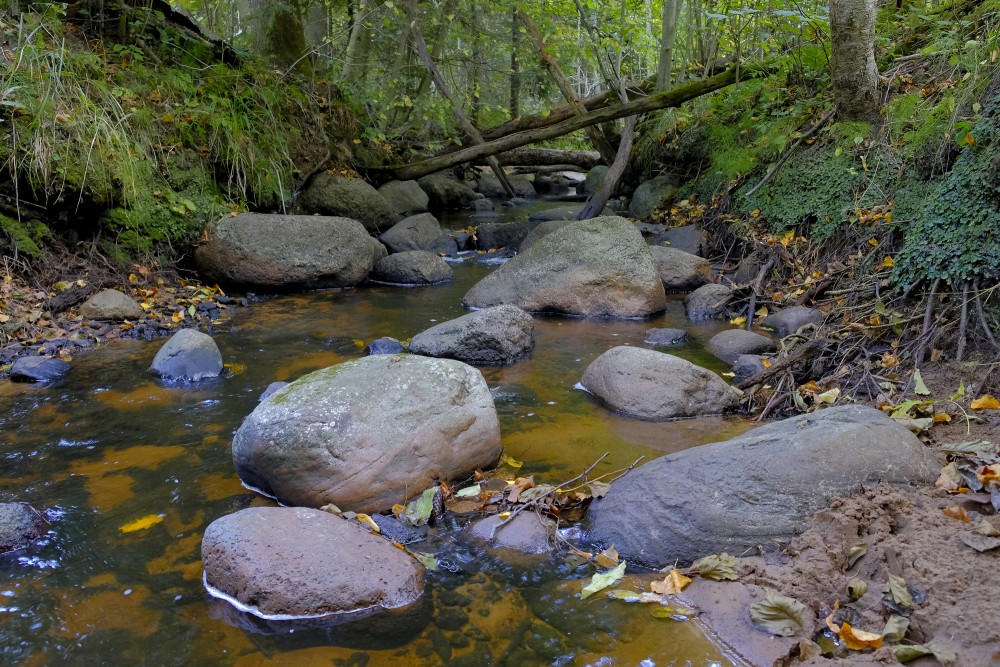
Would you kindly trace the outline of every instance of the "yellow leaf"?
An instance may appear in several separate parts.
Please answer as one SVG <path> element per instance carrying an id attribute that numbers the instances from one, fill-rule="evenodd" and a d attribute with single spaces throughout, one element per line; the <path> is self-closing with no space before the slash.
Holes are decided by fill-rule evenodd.
<path id="1" fill-rule="evenodd" d="M 404 505 L 397 503 L 392 506 L 391 510 L 394 516 L 399 517 L 406 509 Z"/>
<path id="2" fill-rule="evenodd" d="M 886 212 L 884 219 L 887 224 L 892 222 L 892 216 L 891 212 Z"/>
<path id="3" fill-rule="evenodd" d="M 933 416 L 934 423 L 948 423 L 952 420 L 951 416 L 947 413 L 941 412 L 936 412 Z"/>
<path id="4" fill-rule="evenodd" d="M 164 518 L 163 515 L 155 515 L 151 514 L 141 518 L 125 524 L 119 528 L 120 532 L 125 533 L 130 533 L 148 529 L 149 528 L 162 522 Z"/>
<path id="5" fill-rule="evenodd" d="M 165 123 L 169 124 L 173 122 L 174 118 L 172 114 L 168 113 L 166 113 L 161 116 L 161 120 Z"/>
<path id="6" fill-rule="evenodd" d="M 366 347 L 366 342 L 360 339 L 355 339 L 354 338 L 353 343 L 356 347 L 363 349 Z"/>
<path id="7" fill-rule="evenodd" d="M 971 402 L 970 407 L 975 410 L 992 409 L 1000 409 L 1000 401 L 991 395 L 987 394 L 975 399 Z"/>
<path id="8" fill-rule="evenodd" d="M 840 394 L 840 389 L 836 387 L 815 396 L 815 398 L 817 403 L 823 403 L 832 404 L 836 401 Z"/>
<path id="9" fill-rule="evenodd" d="M 515 469 L 519 468 L 523 466 L 523 462 L 518 461 L 510 456 L 505 456 L 500 460 L 505 464 Z"/>
<path id="10" fill-rule="evenodd" d="M 511 513 L 509 512 L 502 512 L 497 515 L 501 520 L 505 520 L 510 517 Z"/>
<path id="11" fill-rule="evenodd" d="M 172 314 L 171 318 L 174 323 L 179 323 L 183 321 L 185 316 L 183 311 L 178 311 Z"/>
<path id="12" fill-rule="evenodd" d="M 741 326 L 745 324 L 747 317 L 737 317 L 729 321 L 731 325 L 737 326 Z"/>
<path id="13" fill-rule="evenodd" d="M 769 312 L 768 308 L 765 305 L 755 312 L 755 317 L 764 318 L 768 316 Z"/>
<path id="14" fill-rule="evenodd" d="M 772 364 L 771 360 L 767 359 L 761 359 L 761 363 L 764 368 L 770 368 Z"/>
<path id="15" fill-rule="evenodd" d="M 681 592 L 691 583 L 692 579 L 683 575 L 677 569 L 672 569 L 663 581 L 652 582 L 650 587 L 653 592 L 662 595 L 675 595 Z"/>
<path id="16" fill-rule="evenodd" d="M 971 146 L 971 145 L 975 145 L 976 141 L 972 135 L 971 133 L 966 133 L 963 143 L 964 143 Z"/>
<path id="17" fill-rule="evenodd" d="M 143 309 L 147 311 L 154 307 L 154 303 L 146 301 L 148 302 L 144 302 L 140 303 L 140 305 Z"/>
<path id="18" fill-rule="evenodd" d="M 890 256 L 886 256 L 883 261 L 881 265 L 884 268 L 893 268 L 895 265 L 894 259 Z"/>
<path id="19" fill-rule="evenodd" d="M 872 246 L 873 247 L 878 247 L 879 245 L 879 241 L 875 238 L 873 237 L 868 240 L 868 244 Z"/>
<path id="20" fill-rule="evenodd" d="M 851 650 L 862 650 L 872 648 L 876 649 L 881 647 L 883 642 L 882 635 L 855 629 L 851 627 L 849 623 L 845 622 L 841 625 L 840 632 L 840 637 L 846 647 Z"/>
<path id="21" fill-rule="evenodd" d="M 133 273 L 128 275 L 128 280 L 130 283 L 134 283 L 138 281 L 139 277 L 135 274 Z"/>
<path id="22" fill-rule="evenodd" d="M 380 533 L 381 531 L 379 527 L 369 515 L 363 513 L 359 513 L 354 517 L 357 521 L 369 527 L 373 533 Z"/>
<path id="23" fill-rule="evenodd" d="M 600 567 L 608 569 L 615 567 L 619 564 L 619 555 L 612 544 L 612 546 L 597 554 L 595 558 L 595 561 Z"/>

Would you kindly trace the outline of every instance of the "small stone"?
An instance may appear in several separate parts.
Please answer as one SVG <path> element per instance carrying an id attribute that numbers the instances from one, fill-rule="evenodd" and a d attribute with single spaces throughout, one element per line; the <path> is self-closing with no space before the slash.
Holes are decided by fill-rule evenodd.
<path id="1" fill-rule="evenodd" d="M 693 321 L 722 318 L 728 311 L 728 305 L 733 297 L 731 290 L 723 285 L 710 283 L 697 289 L 686 297 L 684 301 L 686 312 L 688 319 Z"/>
<path id="2" fill-rule="evenodd" d="M 80 313 L 83 318 L 89 320 L 114 321 L 134 320 L 139 319 L 143 316 L 144 312 L 141 306 L 131 297 L 117 290 L 105 289 L 91 296 L 80 308 Z"/>
<path id="3" fill-rule="evenodd" d="M 554 524 L 551 520 L 541 518 L 533 511 L 523 511 L 502 527 L 496 530 L 491 540 L 491 533 L 503 521 L 496 515 L 481 520 L 472 525 L 471 531 L 474 536 L 484 540 L 495 546 L 529 554 L 539 554 L 553 550 L 552 539 Z"/>
<path id="4" fill-rule="evenodd" d="M 731 329 L 720 332 L 710 339 L 707 346 L 710 352 L 727 363 L 732 364 L 742 355 L 757 354 L 774 351 L 775 343 L 771 338 L 754 332 L 741 329 Z"/>
<path id="5" fill-rule="evenodd" d="M 167 380 L 196 381 L 219 376 L 223 370 L 223 362 L 221 354 L 214 340 L 208 335 L 193 329 L 182 329 L 173 335 L 158 351 L 149 369 L 154 374 Z"/>
<path id="6" fill-rule="evenodd" d="M 774 330 L 781 338 L 796 332 L 800 328 L 809 324 L 818 325 L 823 322 L 824 317 L 823 313 L 815 309 L 802 306 L 795 306 L 770 314 L 760 322 L 760 327 Z"/>
<path id="7" fill-rule="evenodd" d="M 644 343 L 657 346 L 673 346 L 685 343 L 689 338 L 688 333 L 684 330 L 673 328 L 653 328 L 646 331 L 644 337 Z"/>
<path id="8" fill-rule="evenodd" d="M 0 503 L 0 554 L 27 547 L 36 539 L 42 536 L 44 529 L 44 520 L 39 512 L 26 503 Z"/>
<path id="9" fill-rule="evenodd" d="M 10 372 L 10 380 L 21 382 L 37 382 L 41 383 L 50 382 L 60 378 L 70 370 L 70 364 L 62 360 L 50 357 L 32 356 L 18 358 L 12 366 Z"/>
<path id="10" fill-rule="evenodd" d="M 366 355 L 399 354 L 405 351 L 401 342 L 391 337 L 383 337 L 375 340 L 366 347 Z"/>

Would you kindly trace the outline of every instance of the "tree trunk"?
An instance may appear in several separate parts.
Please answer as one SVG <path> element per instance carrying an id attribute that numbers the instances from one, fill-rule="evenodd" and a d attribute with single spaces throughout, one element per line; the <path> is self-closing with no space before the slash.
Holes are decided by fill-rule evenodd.
<path id="1" fill-rule="evenodd" d="M 519 118 L 520 113 L 520 66 L 517 52 L 518 48 L 518 32 L 517 10 L 512 10 L 511 23 L 511 50 L 510 61 L 511 65 L 510 82 L 509 112 L 511 120 Z"/>
<path id="2" fill-rule="evenodd" d="M 529 167 L 558 165 L 568 170 L 586 171 L 602 163 L 601 155 L 594 151 L 568 150 L 523 147 L 497 154 L 498 161 L 504 166 L 529 166 Z"/>
<path id="3" fill-rule="evenodd" d="M 874 46 L 876 15 L 876 0 L 830 0 L 830 15 L 832 58 L 832 81 L 835 100 L 839 115 L 846 120 L 871 120 L 877 117 L 880 109 L 879 75 L 874 56 Z"/>
<path id="4" fill-rule="evenodd" d="M 344 83 L 352 84 L 363 78 L 366 68 L 366 62 L 371 43 L 371 30 L 367 27 L 366 22 L 372 9 L 373 0 L 361 0 L 356 10 L 352 14 L 352 22 L 350 35 L 341 73 L 341 78 Z M 349 9 L 353 6 L 349 4 Z"/>
<path id="5" fill-rule="evenodd" d="M 569 80 L 565 75 L 553 57 L 546 49 L 542 35 L 532 19 L 527 13 L 521 9 L 517 10 L 518 17 L 534 43 L 540 63 L 550 74 L 575 116 L 581 116 L 586 114 L 586 109 L 580 101 Z M 586 135 L 592 144 L 602 156 L 606 163 L 610 164 L 615 159 L 615 150 L 608 138 L 599 128 L 593 126 L 585 129 Z"/>
<path id="6" fill-rule="evenodd" d="M 472 124 L 451 95 L 447 84 L 441 75 L 430 55 L 421 31 L 417 23 L 416 0 L 406 0 L 404 6 L 414 45 L 421 59 L 434 82 L 440 94 L 450 103 L 457 122 L 464 133 L 471 139 L 474 144 L 483 145 L 484 141 L 478 130 Z M 482 157 L 488 157 L 488 163 L 509 196 L 513 198 L 516 194 L 509 180 L 495 157 L 492 151 Z"/>
<path id="7" fill-rule="evenodd" d="M 469 147 L 450 153 L 390 169 L 394 176 L 400 180 L 415 179 L 445 169 L 534 143 L 561 136 L 600 123 L 667 108 L 677 107 L 686 102 L 738 82 L 738 74 L 747 75 L 770 73 L 773 68 L 769 65 L 750 65 L 731 69 L 707 79 L 686 84 L 630 102 L 606 107 L 579 117 L 573 117 L 551 126 L 516 133 L 479 145 Z"/>
<path id="8" fill-rule="evenodd" d="M 673 51 L 677 30 L 677 26 L 682 0 L 664 0 L 662 10 L 661 41 L 656 81 L 656 90 L 661 91 L 667 89 L 671 82 L 672 61 Z"/>
<path id="9" fill-rule="evenodd" d="M 578 216 L 577 220 L 586 220 L 600 215 L 618 184 L 626 168 L 634 139 L 637 116 L 630 116 L 627 120 L 621 138 L 620 144 L 615 158 L 610 168 L 603 178 L 600 187 L 592 196 Z"/>

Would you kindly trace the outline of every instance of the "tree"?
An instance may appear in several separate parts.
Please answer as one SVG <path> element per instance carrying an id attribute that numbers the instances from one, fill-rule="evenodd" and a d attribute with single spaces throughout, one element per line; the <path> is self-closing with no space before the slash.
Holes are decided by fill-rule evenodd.
<path id="1" fill-rule="evenodd" d="M 878 114 L 880 108 L 879 77 L 874 55 L 874 46 L 876 15 L 876 0 L 830 0 L 830 15 L 832 62 L 832 85 L 837 108 L 841 118 L 849 120 L 870 120 Z"/>

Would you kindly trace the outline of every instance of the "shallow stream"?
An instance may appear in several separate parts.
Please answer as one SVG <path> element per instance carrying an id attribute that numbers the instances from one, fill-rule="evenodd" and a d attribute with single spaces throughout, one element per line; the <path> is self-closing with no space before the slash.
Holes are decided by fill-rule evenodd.
<path id="1" fill-rule="evenodd" d="M 560 556 L 505 559 L 464 534 L 462 518 L 448 517 L 421 551 L 433 551 L 444 567 L 428 576 L 424 622 L 376 633 L 345 630 L 268 635 L 233 626 L 225 603 L 213 600 L 201 585 L 200 540 L 207 523 L 256 501 L 239 483 L 230 458 L 231 437 L 267 385 L 362 355 L 368 342 L 383 335 L 406 339 L 434 324 L 462 315 L 461 297 L 491 266 L 469 263 L 456 265 L 453 284 L 412 289 L 377 286 L 274 297 L 241 311 L 215 336 L 230 371 L 226 378 L 194 386 L 166 386 L 145 372 L 162 341 L 116 341 L 76 359 L 66 380 L 49 388 L 0 382 L 0 501 L 24 501 L 45 510 L 51 525 L 48 539 L 33 551 L 0 557 L 0 664 L 297 665 L 735 665 L 695 623 L 655 618 L 648 606 L 603 599 L 579 600 L 580 579 L 593 575 L 593 567 Z M 482 370 L 495 395 L 505 450 L 539 481 L 557 483 L 574 477 L 607 451 L 609 455 L 592 474 L 598 475 L 691 446 L 735 436 L 748 427 L 739 417 L 649 423 L 623 418 L 597 405 L 586 393 L 574 388 L 586 366 L 603 351 L 617 345 L 643 346 L 643 332 L 651 327 L 680 327 L 691 332 L 691 343 L 670 351 L 716 371 L 728 370 L 702 348 L 720 324 L 689 325 L 680 298 L 671 300 L 665 313 L 647 321 L 601 321 L 537 317 L 533 355 L 511 367 Z M 120 528 L 145 517 L 153 525 L 128 533 Z"/>

